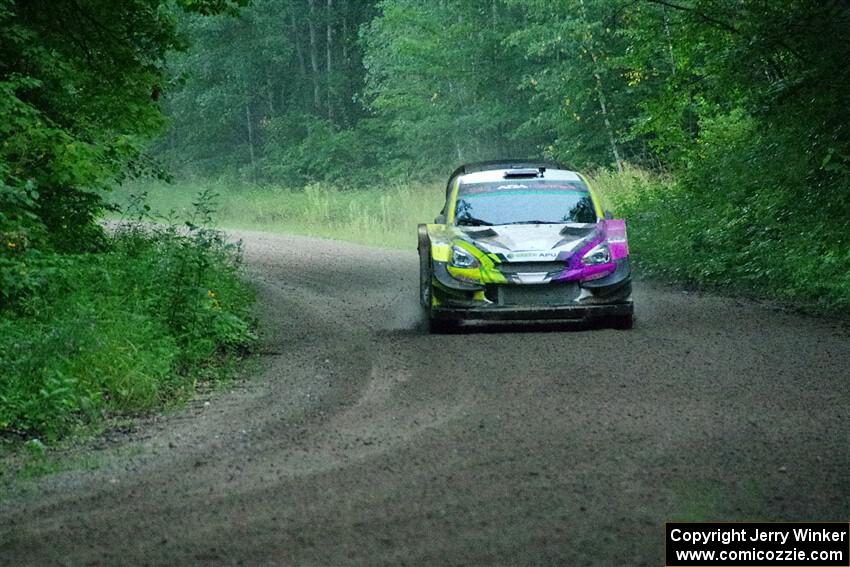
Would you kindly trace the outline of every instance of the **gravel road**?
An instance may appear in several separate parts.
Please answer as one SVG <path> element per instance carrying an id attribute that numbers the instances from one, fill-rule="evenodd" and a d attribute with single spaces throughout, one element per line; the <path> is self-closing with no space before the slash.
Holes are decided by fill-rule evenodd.
<path id="1" fill-rule="evenodd" d="M 483 329 L 460 335 L 428 336 L 418 314 L 416 254 L 304 238 L 242 232 L 248 263 L 260 294 L 263 354 L 256 374 L 232 391 L 213 393 L 175 414 L 149 420 L 120 443 L 94 453 L 105 455 L 101 468 L 55 474 L 38 480 L 35 490 L 17 491 L 0 499 L 0 565 L 208 565 L 387 566 L 662 565 L 663 523 L 672 520 L 848 520 L 850 509 L 850 334 L 845 323 L 801 316 L 765 305 L 637 283 L 635 297 L 638 321 L 634 331 L 577 328 Z"/>

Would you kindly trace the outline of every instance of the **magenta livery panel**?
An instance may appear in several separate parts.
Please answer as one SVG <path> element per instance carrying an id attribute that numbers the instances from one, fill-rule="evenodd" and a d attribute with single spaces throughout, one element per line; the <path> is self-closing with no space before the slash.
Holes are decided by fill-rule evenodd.
<path id="1" fill-rule="evenodd" d="M 611 256 L 613 260 L 628 257 L 629 253 L 626 232 L 625 220 L 603 220 L 601 224 L 603 225 L 607 243 L 611 252 Z"/>

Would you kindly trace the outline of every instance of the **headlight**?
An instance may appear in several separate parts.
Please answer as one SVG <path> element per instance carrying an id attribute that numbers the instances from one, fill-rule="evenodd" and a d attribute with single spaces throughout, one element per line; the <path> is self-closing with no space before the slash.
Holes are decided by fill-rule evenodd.
<path id="1" fill-rule="evenodd" d="M 478 260 L 468 251 L 456 245 L 452 247 L 451 266 L 459 268 L 475 268 L 479 266 Z"/>
<path id="2" fill-rule="evenodd" d="M 610 251 L 607 245 L 602 243 L 593 248 L 584 255 L 581 260 L 584 265 L 593 265 L 606 264 L 611 262 L 611 256 Z"/>

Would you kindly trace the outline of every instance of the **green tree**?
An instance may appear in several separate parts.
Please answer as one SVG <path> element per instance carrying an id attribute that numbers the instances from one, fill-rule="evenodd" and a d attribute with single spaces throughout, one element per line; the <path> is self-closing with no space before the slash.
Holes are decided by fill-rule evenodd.
<path id="1" fill-rule="evenodd" d="M 368 156 L 368 136 L 350 131 L 366 114 L 356 95 L 364 80 L 357 35 L 358 26 L 371 16 L 373 3 L 344 0 L 257 0 L 237 18 L 186 17 L 181 24 L 196 47 L 172 60 L 180 86 L 165 99 L 173 127 L 155 149 L 178 172 L 212 175 L 239 173 L 248 180 L 275 179 L 290 184 L 301 184 L 318 179 L 333 179 L 349 175 L 351 165 L 364 161 L 348 147 L 354 142 Z"/>
<path id="2" fill-rule="evenodd" d="M 95 245 L 100 231 L 93 222 L 102 205 L 102 193 L 117 179 L 151 168 L 142 151 L 144 141 L 162 130 L 164 120 L 157 101 L 165 84 L 167 53 L 187 47 L 177 30 L 177 14 L 181 9 L 208 14 L 232 10 L 244 0 L 182 0 L 178 3 L 164 0 L 126 0 L 118 3 L 106 0 L 0 0 L 0 182 L 3 230 L 12 239 L 30 223 L 41 224 L 52 246 L 62 249 L 84 249 Z"/>
<path id="3" fill-rule="evenodd" d="M 449 164 L 508 155 L 522 156 L 537 153 L 536 145 L 542 140 L 538 132 L 521 132 L 518 128 L 528 115 L 528 99 L 519 88 L 525 73 L 522 50 L 503 41 L 522 12 L 500 0 L 489 0 L 428 2 L 423 0 L 385 0 L 380 5 L 382 14 L 361 31 L 366 51 L 367 80 L 365 94 L 370 106 L 387 125 L 389 135 L 398 142 L 398 159 L 407 162 L 412 170 L 428 173 L 443 172 Z"/>

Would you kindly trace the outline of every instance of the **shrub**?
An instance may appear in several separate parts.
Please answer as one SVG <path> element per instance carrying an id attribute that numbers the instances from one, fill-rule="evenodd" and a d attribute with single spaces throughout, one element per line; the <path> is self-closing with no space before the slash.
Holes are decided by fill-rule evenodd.
<path id="1" fill-rule="evenodd" d="M 759 132 L 732 116 L 729 121 L 706 123 L 699 155 L 675 183 L 658 178 L 626 176 L 622 189 L 608 193 L 618 212 L 628 220 L 630 243 L 640 272 L 671 280 L 711 287 L 720 287 L 749 294 L 817 304 L 827 307 L 850 307 L 850 246 L 845 219 L 850 209 L 842 195 L 850 193 L 837 179 L 830 181 L 829 172 L 811 165 L 809 156 L 781 154 L 779 147 L 761 143 Z"/>
<path id="2" fill-rule="evenodd" d="M 50 254 L 53 270 L 46 283 L 0 313 L 0 430 L 55 439 L 79 424 L 95 424 L 108 415 L 149 410 L 181 398 L 193 390 L 198 378 L 213 379 L 224 362 L 253 341 L 250 312 L 253 294 L 240 279 L 240 251 L 238 245 L 227 242 L 221 233 L 200 227 L 200 221 L 209 220 L 209 194 L 197 200 L 196 217 L 182 228 L 175 224 L 157 225 L 133 221 L 114 230 L 104 251 L 79 254 Z"/>

